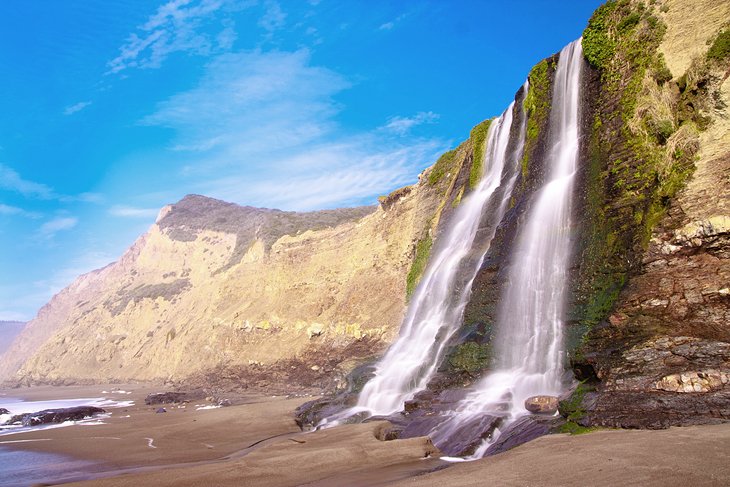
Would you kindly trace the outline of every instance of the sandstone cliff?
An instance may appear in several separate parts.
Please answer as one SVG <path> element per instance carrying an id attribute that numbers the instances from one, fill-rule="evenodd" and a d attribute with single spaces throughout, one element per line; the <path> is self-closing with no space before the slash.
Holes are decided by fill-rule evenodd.
<path id="1" fill-rule="evenodd" d="M 156 223 L 114 264 L 82 276 L 55 296 L 0 358 L 1 378 L 28 383 L 64 383 L 114 381 L 228 381 L 227 386 L 270 386 L 278 384 L 336 386 L 340 370 L 347 372 L 358 360 L 381 351 L 396 335 L 406 304 L 406 288 L 415 286 L 443 214 L 448 214 L 453 198 L 463 193 L 471 163 L 470 141 L 422 175 L 420 183 L 381 198 L 380 206 L 301 213 L 243 207 L 193 194 L 162 210 Z"/>

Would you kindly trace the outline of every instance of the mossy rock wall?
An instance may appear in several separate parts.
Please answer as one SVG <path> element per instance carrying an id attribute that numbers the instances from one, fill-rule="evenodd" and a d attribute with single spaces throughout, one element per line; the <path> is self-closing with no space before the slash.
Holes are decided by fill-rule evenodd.
<path id="1" fill-rule="evenodd" d="M 658 49 L 666 28 L 658 16 L 658 5 L 626 0 L 608 1 L 594 13 L 584 34 L 583 47 L 588 63 L 583 79 L 583 96 L 581 158 L 583 166 L 577 186 L 576 213 L 577 221 L 575 267 L 569 319 L 569 347 L 574 357 L 580 354 L 577 350 L 585 333 L 607 318 L 628 279 L 638 271 L 652 231 L 665 213 L 674 197 L 692 174 L 697 147 L 697 114 L 685 117 L 681 113 L 680 90 L 670 82 L 671 76 Z"/>

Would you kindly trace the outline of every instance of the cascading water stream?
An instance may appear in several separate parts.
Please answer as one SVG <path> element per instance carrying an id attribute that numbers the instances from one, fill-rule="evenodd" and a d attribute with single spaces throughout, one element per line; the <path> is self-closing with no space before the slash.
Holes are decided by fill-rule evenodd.
<path id="1" fill-rule="evenodd" d="M 582 63 L 581 39 L 568 45 L 561 51 L 555 76 L 548 133 L 550 150 L 546 161 L 551 167 L 549 180 L 536 194 L 510 260 L 511 264 L 506 290 L 501 300 L 497 320 L 497 337 L 495 341 L 496 370 L 485 377 L 457 406 L 447 419 L 430 432 L 436 446 L 448 445 L 449 440 L 487 417 L 502 418 L 501 429 L 528 412 L 524 408 L 525 399 L 537 395 L 560 395 L 563 387 L 561 379 L 564 370 L 562 333 L 567 273 L 570 256 L 570 222 L 573 182 L 577 167 L 579 139 L 578 124 L 580 75 Z M 490 439 L 483 442 L 471 458 L 481 458 L 500 432 L 495 429 Z"/>
<path id="2" fill-rule="evenodd" d="M 363 388 L 356 406 L 324 420 L 319 426 L 331 426 L 352 415 L 364 412 L 368 415 L 388 415 L 402 409 L 406 401 L 425 388 L 441 361 L 444 349 L 449 339 L 460 327 L 464 310 L 471 293 L 471 286 L 505 212 L 516 180 L 524 143 L 525 117 L 521 108 L 515 110 L 514 101 L 500 117 L 492 122 L 489 128 L 483 165 L 485 172 L 476 189 L 461 202 L 451 220 L 450 224 L 438 241 L 432 257 L 411 301 L 398 338 L 377 365 L 374 377 Z M 484 214 L 489 215 L 489 224 L 475 244 Z M 512 130 L 518 131 L 512 150 L 508 151 Z M 513 130 L 513 111 L 517 111 L 521 115 Z"/>

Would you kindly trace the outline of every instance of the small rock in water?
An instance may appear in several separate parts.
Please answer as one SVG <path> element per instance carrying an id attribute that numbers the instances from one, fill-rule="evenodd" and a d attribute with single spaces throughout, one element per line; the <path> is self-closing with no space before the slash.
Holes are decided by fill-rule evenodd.
<path id="1" fill-rule="evenodd" d="M 160 408 L 156 410 L 156 413 L 165 413 L 168 411 L 164 408 Z"/>
<path id="2" fill-rule="evenodd" d="M 0 408 L 0 415 L 3 415 L 10 414 L 10 413 L 7 409 L 3 408 Z"/>
<path id="3" fill-rule="evenodd" d="M 554 414 L 558 409 L 558 405 L 559 401 L 558 397 L 545 395 L 540 395 L 536 396 L 533 396 L 525 400 L 525 408 L 530 412 L 536 414 Z"/>

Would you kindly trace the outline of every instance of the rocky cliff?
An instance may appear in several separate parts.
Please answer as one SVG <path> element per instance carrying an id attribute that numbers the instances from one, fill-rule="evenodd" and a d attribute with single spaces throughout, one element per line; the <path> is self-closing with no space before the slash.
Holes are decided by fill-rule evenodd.
<path id="1" fill-rule="evenodd" d="M 512 424 L 488 452 L 495 453 L 550 431 L 579 431 L 590 426 L 657 427 L 730 420 L 730 246 L 730 109 L 730 1 L 609 1 L 595 12 L 583 35 L 584 66 L 582 73 L 579 154 L 580 163 L 571 232 L 573 251 L 566 330 L 566 384 L 573 383 L 575 390 L 561 402 L 562 420 L 527 417 Z M 492 344 L 498 309 L 514 254 L 513 246 L 537 189 L 545 185 L 549 148 L 549 117 L 557 57 L 541 61 L 529 74 L 529 94 L 516 97 L 528 112 L 527 135 L 521 173 L 509 208 L 475 279 L 460 333 L 455 336 L 435 378 L 405 406 L 404 413 L 389 417 L 396 425 L 393 435 L 417 436 L 429 433 L 451 411 L 467 389 L 493 367 Z M 471 454 L 496 424 L 487 417 L 462 426 L 449 448 L 453 455 Z M 301 424 L 315 423 L 353 400 L 343 396 L 305 406 L 298 412 Z"/>
<path id="2" fill-rule="evenodd" d="M 646 214 L 645 235 L 627 256 L 626 284 L 607 314 L 591 329 L 574 361 L 579 377 L 593 382 L 597 392 L 585 394 L 583 424 L 628 427 L 660 427 L 730 419 L 730 248 L 730 65 L 730 2 L 700 1 L 668 1 L 660 5 L 657 14 L 666 27 L 653 58 L 666 60 L 666 69 L 649 68 L 643 76 L 630 120 L 636 124 L 631 133 L 640 135 L 641 125 L 657 139 L 654 145 L 646 142 L 642 145 L 660 149 L 655 171 L 660 187 L 657 202 Z M 604 77 L 616 68 L 601 66 L 599 70 Z"/>
<path id="3" fill-rule="evenodd" d="M 419 183 L 380 198 L 380 206 L 299 213 L 244 207 L 193 194 L 162 209 L 156 223 L 115 263 L 80 277 L 46 304 L 0 360 L 1 378 L 22 383 L 68 383 L 114 381 L 182 381 L 240 387 L 310 386 L 336 388 L 341 377 L 361 359 L 377 354 L 396 336 L 408 296 L 418 280 L 443 217 L 448 217 L 455 199 L 469 191 L 468 180 L 472 162 L 471 139 L 422 174 Z"/>

